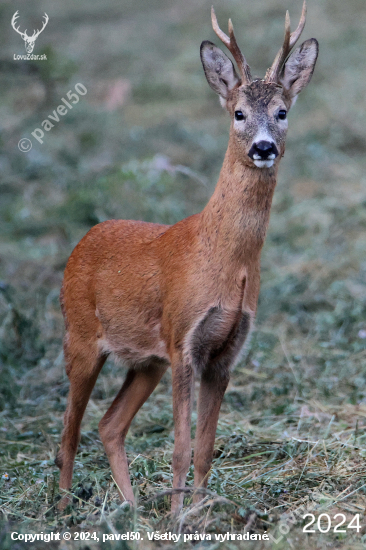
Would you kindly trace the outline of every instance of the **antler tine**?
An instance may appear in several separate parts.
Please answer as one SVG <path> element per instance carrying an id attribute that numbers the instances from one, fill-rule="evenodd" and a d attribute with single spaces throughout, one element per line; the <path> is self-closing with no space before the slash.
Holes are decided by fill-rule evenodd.
<path id="1" fill-rule="evenodd" d="M 215 12 L 213 6 L 211 8 L 211 17 L 213 30 L 220 39 L 227 47 L 228 48 L 230 48 L 230 40 L 228 36 L 220 29 Z"/>
<path id="2" fill-rule="evenodd" d="M 290 46 L 290 50 L 293 48 L 300 36 L 305 26 L 307 9 L 306 0 L 304 0 L 300 20 L 297 29 L 292 33 L 291 34 L 289 48 Z"/>
<path id="3" fill-rule="evenodd" d="M 224 44 L 228 49 L 233 56 L 236 62 L 241 75 L 243 84 L 249 84 L 251 81 L 251 76 L 250 69 L 243 54 L 242 53 L 237 43 L 234 33 L 234 31 L 231 19 L 229 19 L 228 26 L 229 33 L 229 37 L 220 29 L 215 12 L 212 5 L 211 12 L 212 26 L 214 31 L 218 37 Z"/>
<path id="4" fill-rule="evenodd" d="M 43 31 L 47 24 L 49 20 L 48 14 L 44 13 L 43 18 L 45 19 L 42 23 L 42 28 L 40 30 L 34 31 L 34 36 L 37 37 L 38 37 L 41 32 Z"/>
<path id="5" fill-rule="evenodd" d="M 16 20 L 19 16 L 19 10 L 17 10 L 14 14 L 12 18 L 12 22 L 11 20 L 12 26 L 16 21 Z"/>
<path id="6" fill-rule="evenodd" d="M 290 12 L 286 11 L 285 24 L 285 30 L 284 41 L 282 46 L 277 54 L 273 63 L 271 67 L 267 72 L 265 78 L 265 82 L 277 82 L 279 71 L 288 55 L 290 51 L 290 41 L 291 37 L 290 28 L 290 20 L 289 13 Z"/>
<path id="7" fill-rule="evenodd" d="M 290 22 L 289 11 L 286 12 L 285 25 L 285 32 L 284 41 L 271 67 L 267 72 L 265 78 L 265 82 L 278 82 L 279 75 L 283 65 L 291 50 L 294 46 L 299 38 L 304 28 L 306 20 L 306 13 L 307 9 L 306 4 L 306 0 L 304 0 L 300 20 L 297 28 L 292 34 L 290 31 Z"/>
<path id="8" fill-rule="evenodd" d="M 26 35 L 26 30 L 24 33 L 19 30 L 20 28 L 18 25 L 18 29 L 16 26 L 17 20 L 19 16 L 19 11 L 17 10 L 14 14 L 11 21 L 11 24 L 14 30 L 19 33 L 22 37 Z"/>

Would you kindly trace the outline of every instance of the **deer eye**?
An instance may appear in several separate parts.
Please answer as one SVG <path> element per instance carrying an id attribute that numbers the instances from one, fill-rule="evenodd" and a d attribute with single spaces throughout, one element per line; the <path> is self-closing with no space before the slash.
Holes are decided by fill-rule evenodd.
<path id="1" fill-rule="evenodd" d="M 235 120 L 240 121 L 245 120 L 245 117 L 242 111 L 238 110 L 236 112 L 235 110 L 234 117 L 235 115 Z"/>
<path id="2" fill-rule="evenodd" d="M 278 118 L 281 120 L 285 120 L 287 116 L 287 114 L 286 110 L 279 110 L 278 114 Z"/>

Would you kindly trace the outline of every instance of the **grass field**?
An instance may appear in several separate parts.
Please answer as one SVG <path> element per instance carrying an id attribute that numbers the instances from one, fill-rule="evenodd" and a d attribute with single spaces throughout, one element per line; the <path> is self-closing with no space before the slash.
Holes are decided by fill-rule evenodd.
<path id="1" fill-rule="evenodd" d="M 320 41 L 320 54 L 313 79 L 290 114 L 286 154 L 281 165 L 268 234 L 262 257 L 262 280 L 256 328 L 247 353 L 233 373 L 220 416 L 208 493 L 200 509 L 193 509 L 188 492 L 183 513 L 176 521 L 169 516 L 173 430 L 170 373 L 166 376 L 134 420 L 127 439 L 127 452 L 139 506 L 134 512 L 122 507 L 96 427 L 123 382 L 125 370 L 108 361 L 100 375 L 85 416 L 74 476 L 74 503 L 61 515 L 54 510 L 58 494 L 58 471 L 53 462 L 59 445 L 68 388 L 62 353 L 63 323 L 58 300 L 63 270 L 73 247 L 92 225 L 113 217 L 172 223 L 201 209 L 213 191 L 227 145 L 229 121 L 206 82 L 199 59 L 199 43 L 206 38 L 217 42 L 210 26 L 210 0 L 149 0 L 98 0 L 76 3 L 58 3 L 30 1 L 19 7 L 21 28 L 36 26 L 45 11 L 51 20 L 36 42 L 35 53 L 47 53 L 48 61 L 13 61 L 13 54 L 25 54 L 24 45 L 9 23 L 16 8 L 5 2 L 0 7 L 0 28 L 5 44 L 1 51 L 0 252 L 0 549 L 99 549 L 155 548 L 163 543 L 148 541 L 147 532 L 192 534 L 193 541 L 166 542 L 164 547 L 247 548 L 301 549 L 340 548 L 356 550 L 366 547 L 366 128 L 365 95 L 366 4 L 361 0 L 309 0 L 305 39 L 314 35 Z M 282 0 L 218 0 L 215 5 L 221 26 L 232 16 L 238 39 L 255 75 L 263 75 L 281 44 L 286 8 L 296 25 L 302 3 Z M 113 534 L 139 530 L 144 542 L 78 541 L 28 544 L 10 539 L 10 533 L 63 532 Z M 42 145 L 30 135 L 78 82 L 89 90 L 68 114 L 46 133 Z M 271 533 L 271 541 L 216 541 L 215 534 Z M 26 154 L 19 151 L 16 143 L 24 137 L 32 139 L 33 149 Z M 303 533 L 307 511 L 315 516 L 315 533 Z M 211 535 L 212 541 L 194 541 L 195 533 Z M 355 529 L 357 513 L 361 529 Z M 188 484 L 194 481 L 190 470 Z"/>

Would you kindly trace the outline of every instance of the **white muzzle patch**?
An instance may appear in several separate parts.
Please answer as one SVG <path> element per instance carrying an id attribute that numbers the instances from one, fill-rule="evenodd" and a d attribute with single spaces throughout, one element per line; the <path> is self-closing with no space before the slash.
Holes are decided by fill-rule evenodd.
<path id="1" fill-rule="evenodd" d="M 274 164 L 274 160 L 272 159 L 268 159 L 266 160 L 255 160 L 253 161 L 255 165 L 259 168 L 265 168 L 263 167 L 270 168 Z"/>

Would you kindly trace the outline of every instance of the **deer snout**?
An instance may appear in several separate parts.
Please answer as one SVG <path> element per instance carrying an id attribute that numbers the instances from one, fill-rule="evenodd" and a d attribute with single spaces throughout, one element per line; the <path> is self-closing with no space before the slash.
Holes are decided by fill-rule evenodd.
<path id="1" fill-rule="evenodd" d="M 248 155 L 254 162 L 255 165 L 260 168 L 267 167 L 272 167 L 274 160 L 278 155 L 278 150 L 274 142 L 262 140 L 253 143 Z"/>

